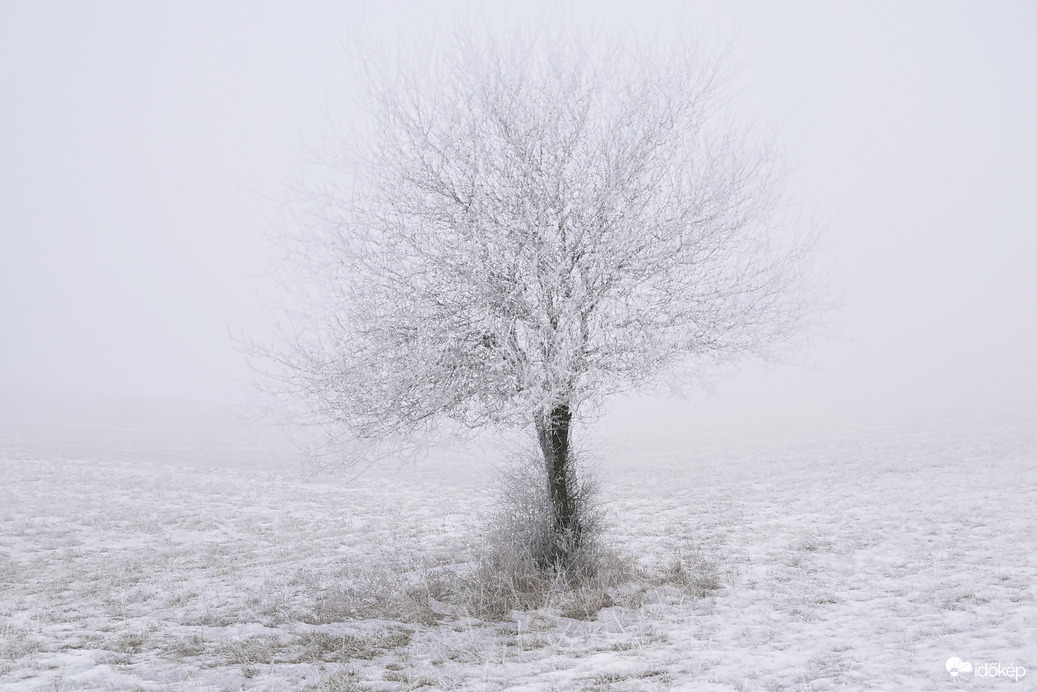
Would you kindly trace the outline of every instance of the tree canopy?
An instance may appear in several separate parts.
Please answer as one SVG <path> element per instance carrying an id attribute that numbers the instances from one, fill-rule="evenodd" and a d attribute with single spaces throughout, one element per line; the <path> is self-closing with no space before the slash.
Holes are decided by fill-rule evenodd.
<path id="1" fill-rule="evenodd" d="M 366 137 L 335 141 L 325 154 L 336 176 L 322 189 L 301 240 L 321 295 L 281 356 L 284 378 L 321 421 L 343 425 L 360 438 L 378 439 L 448 417 L 470 427 L 494 424 L 521 426 L 560 403 L 585 414 L 614 392 L 695 377 L 747 354 L 766 356 L 800 332 L 808 305 L 800 281 L 808 247 L 775 235 L 773 212 L 782 199 L 780 168 L 769 147 L 759 145 L 725 115 L 720 64 L 683 45 L 666 49 L 529 34 L 503 41 L 460 34 L 436 53 L 371 60 L 363 71 L 371 129 Z"/>

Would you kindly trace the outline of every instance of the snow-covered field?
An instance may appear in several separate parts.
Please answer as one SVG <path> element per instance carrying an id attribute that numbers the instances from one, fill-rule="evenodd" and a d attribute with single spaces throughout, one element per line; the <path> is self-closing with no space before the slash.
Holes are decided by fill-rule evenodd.
<path id="1" fill-rule="evenodd" d="M 530 689 L 535 690 L 875 690 L 1037 689 L 1037 426 L 1032 415 L 1016 410 L 900 421 L 846 421 L 821 429 L 778 428 L 648 437 L 601 429 L 599 474 L 614 547 L 632 566 L 627 580 L 590 608 L 563 596 L 537 610 L 487 617 L 451 599 L 450 591 L 478 553 L 480 529 L 492 510 L 492 452 L 436 450 L 417 467 L 378 469 L 352 481 L 302 474 L 274 441 L 227 433 L 197 417 L 168 416 L 153 424 L 27 415 L 9 408 L 0 422 L 0 690 Z M 974 666 L 952 677 L 945 664 L 954 656 Z"/>

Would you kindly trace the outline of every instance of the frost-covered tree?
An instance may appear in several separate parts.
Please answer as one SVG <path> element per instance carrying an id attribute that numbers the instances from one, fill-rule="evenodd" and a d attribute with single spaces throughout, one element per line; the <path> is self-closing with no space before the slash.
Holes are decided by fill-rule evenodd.
<path id="1" fill-rule="evenodd" d="M 358 440 L 396 439 L 447 419 L 472 429 L 487 426 L 526 427 L 535 430 L 552 507 L 559 554 L 580 543 L 581 527 L 570 440 L 573 424 L 597 414 L 605 397 L 620 391 L 688 381 L 746 354 L 768 355 L 800 330 L 805 302 L 799 283 L 805 246 L 776 242 L 772 213 L 781 200 L 773 157 L 723 117 L 717 64 L 684 47 L 666 50 L 529 35 L 505 41 L 457 37 L 443 50 L 370 62 L 364 70 L 371 128 L 334 142 L 328 153 L 335 175 L 325 179 L 300 240 L 308 262 L 316 269 L 308 316 L 296 323 L 289 347 L 280 353 L 282 380 L 306 402 L 311 419 L 340 428 Z"/>

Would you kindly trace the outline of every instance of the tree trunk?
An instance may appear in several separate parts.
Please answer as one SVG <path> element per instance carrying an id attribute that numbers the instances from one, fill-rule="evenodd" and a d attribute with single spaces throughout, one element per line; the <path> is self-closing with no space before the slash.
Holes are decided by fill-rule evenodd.
<path id="1" fill-rule="evenodd" d="M 553 567 L 568 567 L 573 555 L 580 545 L 582 536 L 582 528 L 574 465 L 570 450 L 570 427 L 572 416 L 570 407 L 566 404 L 559 404 L 537 418 L 535 425 L 539 442 L 544 458 L 553 518 L 552 542 L 545 560 Z"/>

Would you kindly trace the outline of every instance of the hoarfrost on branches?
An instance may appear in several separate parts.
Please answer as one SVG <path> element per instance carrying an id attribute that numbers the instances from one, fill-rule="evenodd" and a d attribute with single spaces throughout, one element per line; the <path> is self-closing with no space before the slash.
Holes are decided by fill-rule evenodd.
<path id="1" fill-rule="evenodd" d="M 475 428 L 490 423 L 522 425 L 561 402 L 583 409 L 622 389 L 649 387 L 675 372 L 690 376 L 744 354 L 766 354 L 796 333 L 805 311 L 798 285 L 804 247 L 774 248 L 768 223 L 779 197 L 773 157 L 720 118 L 719 67 L 684 47 L 666 53 L 530 37 L 504 44 L 458 37 L 453 50 L 424 63 L 379 61 L 367 74 L 374 135 L 328 152 L 349 187 L 329 188 L 307 242 L 319 268 L 322 299 L 286 355 L 291 380 L 322 420 L 346 424 L 355 435 L 377 438 L 445 417 Z"/>
<path id="2" fill-rule="evenodd" d="M 766 356 L 800 332 L 809 305 L 800 281 L 809 243 L 775 243 L 775 214 L 782 200 L 775 158 L 724 117 L 719 65 L 687 48 L 651 50 L 627 44 L 528 34 L 502 42 L 458 34 L 447 50 L 369 60 L 364 71 L 372 127 L 369 134 L 344 139 L 326 152 L 330 170 L 297 246 L 314 274 L 308 313 L 294 325 L 288 347 L 278 354 L 282 382 L 306 403 L 310 419 L 372 443 L 411 435 L 436 421 L 451 420 L 469 429 L 490 425 L 535 428 L 562 546 L 580 544 L 578 492 L 570 451 L 570 424 L 591 417 L 610 393 L 694 379 L 747 354 Z"/>

